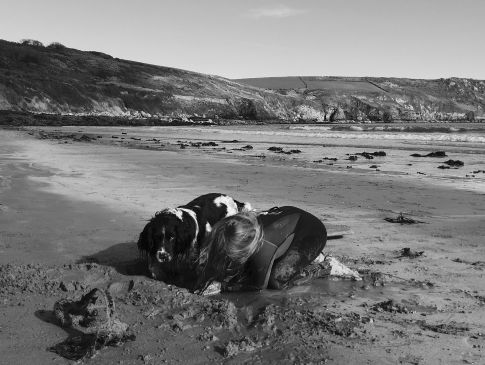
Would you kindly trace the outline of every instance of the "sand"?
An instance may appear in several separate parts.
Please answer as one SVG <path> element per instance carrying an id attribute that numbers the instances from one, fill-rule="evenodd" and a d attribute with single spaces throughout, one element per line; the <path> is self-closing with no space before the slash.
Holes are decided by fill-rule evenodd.
<path id="1" fill-rule="evenodd" d="M 373 171 L 319 169 L 287 159 L 261 159 L 253 152 L 241 152 L 236 156 L 189 148 L 181 150 L 174 139 L 155 149 L 122 147 L 118 141 L 84 142 L 35 138 L 25 132 L 0 129 L 0 268 L 0 352 L 4 363 L 65 363 L 69 361 L 45 349 L 65 339 L 70 334 L 55 324 L 51 310 L 56 301 L 66 297 L 78 299 L 94 287 L 111 288 L 121 319 L 129 325 L 136 337 L 135 341 L 100 351 L 90 363 L 171 363 L 266 362 L 297 363 L 442 364 L 483 363 L 485 338 L 485 292 L 483 284 L 485 265 L 485 213 L 484 194 L 474 189 L 405 178 L 391 173 L 377 174 Z M 146 221 L 155 211 L 187 202 L 194 197 L 207 192 L 224 192 L 261 210 L 277 205 L 297 205 L 320 217 L 333 230 L 348 228 L 352 232 L 341 239 L 329 241 L 325 250 L 364 275 L 364 282 L 316 280 L 283 292 L 266 291 L 260 294 L 231 294 L 208 298 L 196 296 L 145 277 L 138 261 L 135 242 Z M 401 211 L 424 223 L 403 225 L 386 222 L 383 218 L 396 216 Z M 400 257 L 400 250 L 406 247 L 425 253 L 417 258 Z"/>

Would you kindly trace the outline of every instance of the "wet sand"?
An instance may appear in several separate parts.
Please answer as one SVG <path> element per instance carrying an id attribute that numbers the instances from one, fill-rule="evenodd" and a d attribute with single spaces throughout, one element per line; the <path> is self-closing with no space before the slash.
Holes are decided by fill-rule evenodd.
<path id="1" fill-rule="evenodd" d="M 181 361 L 190 363 L 279 361 L 283 363 L 317 363 L 325 359 L 330 363 L 481 363 L 485 327 L 483 282 L 485 266 L 485 212 L 484 195 L 477 192 L 402 178 L 396 175 L 357 171 L 334 171 L 295 164 L 292 160 L 266 161 L 250 155 L 237 157 L 195 150 L 180 150 L 175 139 L 156 149 L 122 147 L 115 141 L 104 143 L 40 140 L 21 132 L 0 130 L 1 173 L 0 198 L 0 263 L 8 279 L 2 293 L 0 325 L 0 351 L 8 363 L 63 363 L 67 361 L 44 350 L 67 336 L 64 330 L 50 323 L 48 314 L 55 301 L 67 296 L 78 297 L 94 286 L 106 287 L 113 282 L 136 282 L 132 291 L 119 290 L 114 295 L 125 321 L 133 327 L 137 340 L 122 347 L 104 349 L 90 363 L 152 363 Z M 325 250 L 366 275 L 364 283 L 322 279 L 286 292 L 267 292 L 257 295 L 230 295 L 214 298 L 199 298 L 140 275 L 134 243 L 145 222 L 156 210 L 184 203 L 205 192 L 224 192 L 240 200 L 249 201 L 258 209 L 287 204 L 304 207 L 336 229 L 347 226 L 353 233 L 329 242 Z M 236 325 L 217 324 L 213 317 L 218 301 L 226 298 L 237 305 Z M 400 211 L 426 223 L 409 226 L 387 223 L 385 217 L 396 216 Z M 396 310 L 374 310 L 371 306 L 389 299 L 407 308 L 408 312 Z M 425 253 L 416 259 L 398 257 L 400 249 L 406 247 Z M 174 315 L 189 309 L 193 315 L 181 316 L 175 324 Z M 204 320 L 197 322 L 201 308 L 209 308 Z M 87 258 L 98 263 L 93 266 L 77 263 Z M 160 310 L 154 317 L 146 313 L 155 309 Z M 70 282 L 67 292 L 58 286 Z M 251 340 L 241 345 L 244 335 Z M 19 289 L 14 282 L 26 282 Z M 345 323 L 344 328 L 336 329 L 338 323 Z"/>

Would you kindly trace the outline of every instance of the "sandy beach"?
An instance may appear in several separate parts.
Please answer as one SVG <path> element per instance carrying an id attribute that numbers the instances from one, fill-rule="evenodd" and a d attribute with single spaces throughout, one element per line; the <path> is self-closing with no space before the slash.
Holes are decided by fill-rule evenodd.
<path id="1" fill-rule="evenodd" d="M 71 362 L 45 349 L 71 335 L 53 323 L 52 307 L 59 298 L 78 298 L 94 287 L 110 288 L 121 316 L 137 338 L 119 347 L 107 347 L 87 362 L 95 364 L 217 363 L 442 364 L 484 364 L 485 338 L 485 194 L 483 172 L 471 177 L 473 171 L 485 169 L 481 144 L 466 146 L 437 141 L 411 145 L 399 141 L 375 143 L 361 139 L 336 141 L 329 138 L 318 146 L 304 137 L 236 135 L 223 131 L 206 135 L 198 129 L 182 128 L 168 132 L 115 128 L 66 127 L 0 131 L 0 364 L 62 364 Z M 324 251 L 362 274 L 363 282 L 323 278 L 285 291 L 200 297 L 142 276 L 135 241 L 146 222 L 156 211 L 185 203 L 206 192 L 223 192 L 262 210 L 278 205 L 296 205 L 321 218 L 331 231 L 347 231 L 343 238 L 329 241 Z M 409 152 L 421 152 L 442 149 L 468 164 L 461 170 L 438 170 L 436 161 L 409 158 Z M 349 162 L 345 157 L 363 151 L 386 150 L 386 158 Z M 410 225 L 392 224 L 383 219 L 403 213 L 424 223 Z M 268 153 L 270 145 L 301 152 L 287 155 Z M 400 249 L 425 252 L 417 258 L 401 257 Z M 316 162 L 316 156 L 338 157 L 338 163 Z M 190 143 L 215 141 L 216 146 L 194 147 Z"/>

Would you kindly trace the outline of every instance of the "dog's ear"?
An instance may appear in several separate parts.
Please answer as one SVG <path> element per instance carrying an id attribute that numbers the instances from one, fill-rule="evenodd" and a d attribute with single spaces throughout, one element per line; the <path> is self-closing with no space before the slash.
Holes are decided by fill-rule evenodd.
<path id="1" fill-rule="evenodd" d="M 139 238 L 137 243 L 138 249 L 141 253 L 146 254 L 148 255 L 153 249 L 152 227 L 152 223 L 150 221 L 144 228 L 142 232 L 140 233 Z"/>
<path id="2" fill-rule="evenodd" d="M 176 244 L 174 248 L 178 253 L 184 253 L 191 249 L 192 244 L 196 239 L 197 232 L 196 222 L 190 217 L 184 217 L 183 221 L 178 224 L 177 229 L 177 240 Z"/>

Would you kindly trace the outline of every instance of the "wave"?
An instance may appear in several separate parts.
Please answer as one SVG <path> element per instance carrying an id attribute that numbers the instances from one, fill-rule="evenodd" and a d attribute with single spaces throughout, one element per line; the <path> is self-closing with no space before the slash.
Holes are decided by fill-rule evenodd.
<path id="1" fill-rule="evenodd" d="M 291 130 L 318 130 L 327 131 L 332 130 L 333 127 L 329 126 L 324 126 L 306 125 L 296 125 L 294 126 L 289 126 L 288 129 Z"/>
<path id="2" fill-rule="evenodd" d="M 169 128 L 179 131 L 196 132 L 199 134 L 214 134 L 268 136 L 284 136 L 301 138 L 330 139 L 367 139 L 414 141 L 428 141 L 451 142 L 474 143 L 485 143 L 485 134 L 459 133 L 438 133 L 434 132 L 426 133 L 409 133 L 389 131 L 342 131 L 327 130 L 322 128 L 315 129 L 311 127 L 302 126 L 298 128 L 293 127 L 284 129 L 264 130 L 229 128 L 209 127 L 149 127 L 157 130 Z"/>
<path id="3" fill-rule="evenodd" d="M 454 126 L 421 125 L 401 126 L 403 125 L 393 126 L 378 126 L 372 125 L 366 126 L 358 125 L 340 125 L 328 126 L 306 125 L 304 126 L 291 126 L 287 128 L 291 130 L 324 131 L 363 131 L 367 132 L 376 131 L 402 132 L 425 133 L 433 133 L 437 132 L 444 133 L 457 133 L 476 132 L 481 133 L 485 132 L 485 126 L 472 128 L 461 128 Z"/>
<path id="4" fill-rule="evenodd" d="M 327 138 L 357 139 L 376 139 L 395 140 L 426 141 L 455 142 L 480 143 L 485 143 L 485 136 L 479 136 L 471 134 L 451 134 L 433 133 L 428 134 L 420 133 L 422 134 L 414 133 L 396 133 L 392 134 L 384 133 L 362 133 L 358 134 L 344 133 L 330 133 L 324 137 Z"/>

